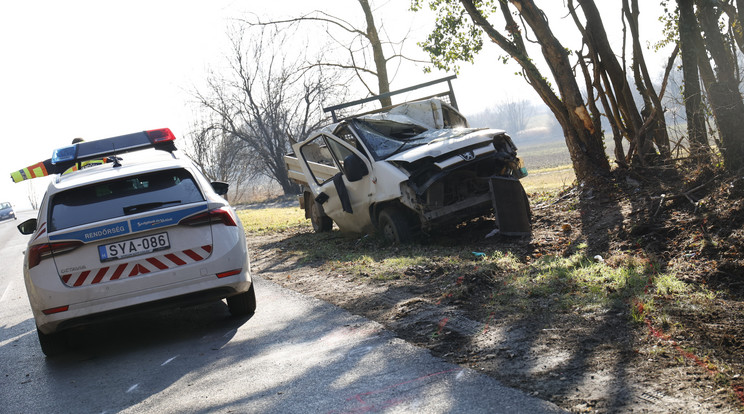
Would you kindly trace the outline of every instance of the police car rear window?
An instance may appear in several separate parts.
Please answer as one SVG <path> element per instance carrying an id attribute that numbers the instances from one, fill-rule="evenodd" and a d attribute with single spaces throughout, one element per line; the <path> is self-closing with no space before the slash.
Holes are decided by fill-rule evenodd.
<path id="1" fill-rule="evenodd" d="M 50 202 L 49 225 L 49 232 L 143 212 L 204 201 L 204 197 L 189 172 L 183 169 L 175 169 L 146 173 L 74 188 L 55 194 Z"/>

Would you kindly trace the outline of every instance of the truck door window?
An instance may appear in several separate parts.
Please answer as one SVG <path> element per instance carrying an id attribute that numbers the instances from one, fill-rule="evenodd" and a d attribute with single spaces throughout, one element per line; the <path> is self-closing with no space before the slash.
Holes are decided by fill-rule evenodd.
<path id="1" fill-rule="evenodd" d="M 332 151 L 341 164 L 341 169 L 346 175 L 345 167 L 343 163 L 347 156 L 352 155 L 353 152 L 341 144 L 337 142 L 330 138 L 328 141 Z"/>
<path id="2" fill-rule="evenodd" d="M 331 179 L 339 170 L 335 163 L 332 155 L 323 136 L 319 136 L 301 147 L 301 152 L 302 156 L 306 161 L 308 167 L 317 183 L 321 185 Z"/>

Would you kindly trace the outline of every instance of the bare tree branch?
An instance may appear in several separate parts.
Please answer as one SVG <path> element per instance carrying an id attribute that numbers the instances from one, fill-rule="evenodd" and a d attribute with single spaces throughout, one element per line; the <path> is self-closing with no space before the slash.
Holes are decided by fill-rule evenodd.
<path id="1" fill-rule="evenodd" d="M 299 188 L 289 180 L 283 158 L 290 151 L 291 137 L 304 137 L 327 121 L 321 115 L 321 100 L 329 93 L 334 93 L 335 75 L 325 73 L 322 67 L 310 68 L 299 65 L 302 60 L 278 52 L 288 50 L 283 46 L 286 39 L 275 32 L 267 33 L 263 32 L 257 37 L 254 32 L 248 37 L 242 29 L 230 34 L 232 50 L 228 61 L 230 73 L 226 79 L 219 78 L 213 74 L 209 77 L 207 90 L 193 93 L 201 108 L 206 111 L 205 123 L 195 126 L 193 135 L 196 158 L 207 156 L 219 159 L 202 162 L 203 168 L 215 162 L 224 167 L 242 162 L 231 157 L 239 156 L 243 158 L 242 165 L 248 166 L 248 176 L 260 175 L 270 178 L 279 184 L 286 193 L 295 193 Z M 248 45 L 243 44 L 246 37 L 251 39 Z"/>

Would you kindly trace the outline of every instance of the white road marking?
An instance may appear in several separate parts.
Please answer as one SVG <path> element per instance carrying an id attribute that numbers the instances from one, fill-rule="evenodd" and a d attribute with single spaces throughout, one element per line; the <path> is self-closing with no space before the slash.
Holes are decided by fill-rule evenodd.
<path id="1" fill-rule="evenodd" d="M 160 365 L 163 366 L 164 366 L 176 359 L 179 355 L 175 356 L 167 360 Z"/>
<path id="2" fill-rule="evenodd" d="M 2 296 L 0 298 L 0 302 L 2 302 L 5 300 L 8 293 L 11 289 L 12 285 L 12 281 L 11 283 L 10 281 L 3 292 Z"/>
<path id="3" fill-rule="evenodd" d="M 138 388 L 139 384 L 135 384 L 131 386 L 126 392 L 126 393 L 130 393 Z"/>

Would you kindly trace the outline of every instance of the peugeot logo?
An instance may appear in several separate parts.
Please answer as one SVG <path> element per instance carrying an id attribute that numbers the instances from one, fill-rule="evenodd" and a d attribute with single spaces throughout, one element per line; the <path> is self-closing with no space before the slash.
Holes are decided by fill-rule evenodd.
<path id="1" fill-rule="evenodd" d="M 476 158 L 474 152 L 472 151 L 468 151 L 459 155 L 466 161 L 470 161 L 475 159 Z"/>

